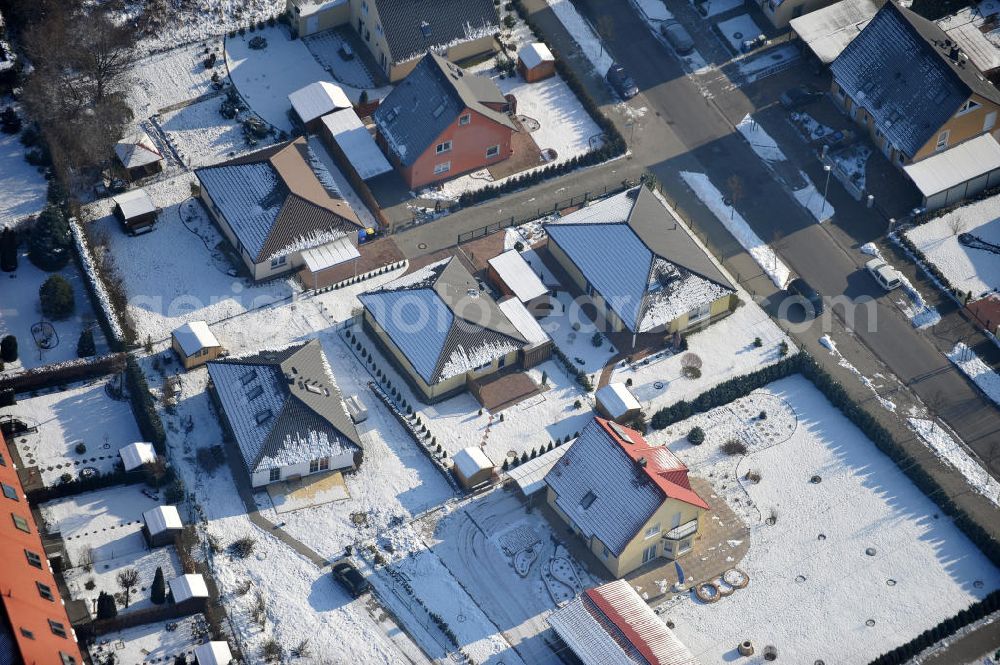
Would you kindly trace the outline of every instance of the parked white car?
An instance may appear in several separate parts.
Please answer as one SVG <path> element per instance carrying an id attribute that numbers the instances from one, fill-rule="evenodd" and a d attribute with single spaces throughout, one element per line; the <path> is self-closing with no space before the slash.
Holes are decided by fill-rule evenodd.
<path id="1" fill-rule="evenodd" d="M 866 269 L 886 292 L 893 290 L 901 286 L 902 282 L 900 273 L 880 258 L 873 258 L 866 263 Z"/>

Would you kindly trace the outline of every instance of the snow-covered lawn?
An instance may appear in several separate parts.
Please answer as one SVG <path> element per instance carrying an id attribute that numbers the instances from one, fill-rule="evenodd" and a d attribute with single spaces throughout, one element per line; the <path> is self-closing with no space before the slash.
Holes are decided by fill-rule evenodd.
<path id="1" fill-rule="evenodd" d="M 141 533 L 142 513 L 164 503 L 162 499 L 144 484 L 131 484 L 123 486 L 114 486 L 44 503 L 38 506 L 48 532 L 57 532 L 63 538 L 71 566 L 81 565 L 81 555 L 90 555 L 95 564 L 145 550 L 147 546 Z"/>
<path id="2" fill-rule="evenodd" d="M 688 172 L 681 172 L 681 176 L 696 195 L 712 212 L 735 238 L 751 255 L 778 288 L 784 288 L 791 276 L 790 269 L 779 259 L 774 251 L 756 235 L 744 218 L 731 206 L 726 203 L 724 195 L 717 189 L 705 174 Z"/>
<path id="3" fill-rule="evenodd" d="M 598 374 L 610 361 L 618 351 L 607 338 L 597 332 L 597 327 L 568 291 L 558 291 L 556 298 L 558 304 L 554 303 L 550 314 L 537 321 L 553 340 L 555 344 L 575 366 L 591 375 Z M 600 341 L 598 345 L 593 344 L 595 333 Z"/>
<path id="4" fill-rule="evenodd" d="M 194 648 L 208 638 L 208 625 L 203 615 L 197 614 L 169 622 L 176 624 L 176 629 L 166 630 L 166 622 L 146 624 L 102 635 L 89 648 L 89 652 L 94 662 L 104 663 L 109 656 L 114 655 L 116 663 L 124 665 L 143 665 L 155 663 L 173 663 L 176 657 L 182 653 L 191 658 Z"/>
<path id="5" fill-rule="evenodd" d="M 1000 374 L 988 365 L 966 344 L 959 342 L 947 356 L 965 374 L 995 403 L 1000 405 Z"/>
<path id="6" fill-rule="evenodd" d="M 134 237 L 124 234 L 111 214 L 110 202 L 106 200 L 93 205 L 89 210 L 91 235 L 106 243 L 101 250 L 109 256 L 122 283 L 129 301 L 128 312 L 140 339 L 162 340 L 169 337 L 171 331 L 186 321 L 202 319 L 212 323 L 289 297 L 300 290 L 291 279 L 276 279 L 261 285 L 249 285 L 245 280 L 231 276 L 232 265 L 216 247 L 226 241 L 209 218 L 201 202 L 191 198 L 190 184 L 195 179 L 189 173 L 151 184 L 146 190 L 161 209 L 156 228 L 153 232 Z"/>
<path id="7" fill-rule="evenodd" d="M 216 71 L 223 79 L 226 74 L 224 64 L 220 57 L 215 68 L 205 69 L 203 62 L 208 56 L 204 53 L 205 47 L 198 45 L 190 45 L 148 57 L 137 62 L 130 73 L 132 81 L 128 94 L 129 103 L 135 114 L 137 120 L 150 117 L 173 105 L 193 99 L 212 91 L 211 78 Z M 218 57 L 222 55 L 222 40 L 212 40 L 208 46 Z"/>
<path id="8" fill-rule="evenodd" d="M 939 322 L 941 318 L 936 309 L 927 304 L 922 295 L 904 274 L 899 273 L 902 283 L 902 291 L 906 294 L 906 298 L 898 298 L 895 300 L 916 328 L 926 328 Z M 872 243 L 866 243 L 859 248 L 863 253 L 885 260 L 877 246 Z"/>
<path id="9" fill-rule="evenodd" d="M 280 130 L 291 132 L 292 126 L 288 113 L 290 106 L 287 95 L 313 82 L 330 80 L 330 76 L 314 58 L 301 39 L 290 40 L 288 30 L 281 25 L 226 40 L 226 59 L 231 79 L 250 108 L 269 123 Z M 268 45 L 264 50 L 249 49 L 250 39 L 258 35 L 265 37 Z M 344 89 L 350 96 L 352 91 Z"/>
<path id="10" fill-rule="evenodd" d="M 1000 194 L 992 197 L 961 207 L 907 231 L 906 235 L 924 255 L 928 261 L 939 269 L 955 289 L 971 294 L 975 300 L 990 292 L 1000 289 L 1000 256 L 985 249 L 972 248 L 959 243 L 958 236 L 963 233 L 968 233 L 983 241 L 995 245 L 1000 245 Z"/>
<path id="11" fill-rule="evenodd" d="M 11 225 L 25 217 L 36 214 L 41 211 L 46 202 L 47 181 L 38 168 L 31 165 L 24 159 L 24 148 L 20 142 L 18 134 L 10 134 L 0 133 L 0 226 Z M 5 101 L 0 101 L 0 106 L 6 106 Z"/>
<path id="12" fill-rule="evenodd" d="M 83 469 L 92 469 L 102 474 L 111 472 L 120 460 L 118 452 L 121 447 L 141 439 L 129 402 L 113 400 L 105 390 L 108 380 L 102 379 L 73 386 L 61 391 L 52 391 L 33 397 L 22 395 L 15 406 L 0 408 L 0 416 L 10 415 L 38 429 L 37 433 L 26 433 L 7 441 L 11 445 L 16 445 L 25 467 L 37 466 L 44 486 L 59 484 L 62 474 L 69 473 L 75 480 Z M 84 453 L 78 454 L 75 447 L 80 444 L 87 446 Z"/>
<path id="13" fill-rule="evenodd" d="M 742 14 L 732 18 L 721 21 L 716 24 L 719 31 L 729 44 L 734 52 L 738 54 L 742 52 L 742 45 L 744 41 L 753 40 L 763 33 L 749 14 Z"/>
<path id="14" fill-rule="evenodd" d="M 324 350 L 343 397 L 357 395 L 368 408 L 368 419 L 358 425 L 365 457 L 358 470 L 343 476 L 350 498 L 277 516 L 267 495 L 257 493 L 258 501 L 266 517 L 276 522 L 284 522 L 286 530 L 326 557 L 332 558 L 341 554 L 345 546 L 370 537 L 440 504 L 455 494 L 442 474 L 409 437 L 392 415 L 367 386 L 371 378 L 335 333 L 321 335 Z M 363 516 L 363 524 L 356 523 L 359 515 Z"/>
<path id="15" fill-rule="evenodd" d="M 940 425 L 933 420 L 911 417 L 908 420 L 909 425 L 931 449 L 937 456 L 962 473 L 974 489 L 988 498 L 1000 508 L 1000 484 L 983 466 L 967 453 L 964 447 L 959 443 Z"/>
<path id="16" fill-rule="evenodd" d="M 643 406 L 643 410 L 650 416 L 657 410 L 683 399 L 691 399 L 719 383 L 734 377 L 755 371 L 780 360 L 779 345 L 783 339 L 789 344 L 789 355 L 796 352 L 795 345 L 768 316 L 744 291 L 739 294 L 744 304 L 729 316 L 687 337 L 688 350 L 675 355 L 667 353 L 651 357 L 648 362 L 641 361 L 631 364 L 620 362 L 611 375 L 611 382 L 632 382 L 630 389 Z M 682 374 L 684 357 L 694 353 L 701 361 L 701 377 L 688 378 Z M 761 347 L 754 347 L 754 339 L 760 337 Z"/>
<path id="17" fill-rule="evenodd" d="M 674 623 L 674 632 L 703 663 L 731 660 L 736 644 L 749 639 L 757 646 L 776 645 L 781 659 L 796 663 L 865 663 L 980 599 L 1000 585 L 1000 573 L 903 473 L 801 376 L 777 382 L 733 404 L 693 418 L 651 436 L 654 442 L 667 444 L 700 477 L 710 477 L 715 488 L 751 525 L 751 548 L 739 566 L 749 574 L 750 586 L 710 605 L 688 597 L 667 605 L 661 617 Z M 750 450 L 746 457 L 727 457 L 718 447 L 732 437 L 741 437 Z M 695 424 L 704 427 L 707 441 L 696 448 L 683 439 Z M 744 479 L 750 469 L 760 472 L 759 484 Z M 769 413 L 766 422 L 755 418 L 760 409 Z M 777 520 L 770 526 L 763 520 L 773 515 Z M 749 663 L 763 662 L 759 652 Z"/>
<path id="18" fill-rule="evenodd" d="M 119 613 L 152 607 L 153 603 L 150 599 L 151 588 L 157 567 L 162 568 L 164 580 L 168 581 L 184 573 L 178 556 L 173 546 L 164 546 L 139 554 L 132 554 L 95 563 L 90 570 L 80 566 L 63 570 L 64 576 L 72 598 L 78 600 L 88 600 L 92 613 L 96 607 L 96 601 L 102 591 L 115 595 L 123 592 L 117 581 L 118 572 L 128 569 L 136 569 L 139 573 L 139 585 L 132 590 L 130 602 L 127 611 L 122 603 L 117 603 Z"/>
<path id="19" fill-rule="evenodd" d="M 0 337 L 10 334 L 16 336 L 18 341 L 19 360 L 5 364 L 5 373 L 77 359 L 77 344 L 82 331 L 88 327 L 93 330 L 98 354 L 106 353 L 107 349 L 103 334 L 92 310 L 88 292 L 75 263 L 71 261 L 57 273 L 48 273 L 36 267 L 27 257 L 27 238 L 22 238 L 17 271 L 10 273 L 0 273 Z M 55 335 L 49 338 L 45 348 L 38 346 L 32 333 L 32 326 L 43 321 L 39 300 L 39 289 L 51 274 L 59 274 L 69 282 L 74 293 L 75 311 L 69 318 L 59 321 L 44 320 L 54 329 Z M 38 330 L 39 340 L 48 338 L 45 330 Z"/>
<path id="20" fill-rule="evenodd" d="M 613 62 L 611 55 L 604 49 L 600 38 L 588 21 L 579 14 L 570 0 L 546 0 L 546 2 L 569 33 L 577 43 L 584 55 L 594 68 L 599 76 L 604 77 Z"/>
<path id="21" fill-rule="evenodd" d="M 246 142 L 241 125 L 235 120 L 226 119 L 219 113 L 224 97 L 218 96 L 163 114 L 156 119 L 174 150 L 186 166 L 193 168 L 214 164 L 233 157 L 250 149 Z"/>

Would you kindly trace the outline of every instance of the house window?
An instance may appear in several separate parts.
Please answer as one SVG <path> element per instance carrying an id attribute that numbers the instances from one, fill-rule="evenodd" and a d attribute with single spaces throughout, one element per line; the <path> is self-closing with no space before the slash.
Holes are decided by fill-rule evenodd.
<path id="1" fill-rule="evenodd" d="M 983 131 L 990 131 L 995 126 L 996 122 L 997 115 L 997 111 L 991 111 L 984 117 Z"/>
<path id="2" fill-rule="evenodd" d="M 7 466 L 6 463 L 5 459 L 1 453 L 0 455 L 0 466 Z"/>
<path id="3" fill-rule="evenodd" d="M 440 154 L 448 152 L 452 150 L 452 144 L 453 146 L 451 139 L 443 142 L 436 145 L 436 154 Z"/>
<path id="4" fill-rule="evenodd" d="M 686 539 L 681 541 L 678 547 L 677 553 L 682 554 L 686 552 L 691 549 L 691 545 L 692 543 L 691 539 Z"/>
<path id="5" fill-rule="evenodd" d="M 706 317 L 710 314 L 710 303 L 705 303 L 700 305 L 689 313 L 689 324 L 700 320 Z"/>
<path id="6" fill-rule="evenodd" d="M 60 622 L 49 619 L 48 622 L 52 633 L 57 636 L 64 638 L 68 637 L 67 636 L 65 626 Z"/>
<path id="7" fill-rule="evenodd" d="M 24 550 L 25 555 L 28 563 L 35 568 L 42 569 L 42 562 L 41 557 L 37 554 L 33 552 L 28 550 Z"/>
<path id="8" fill-rule="evenodd" d="M 274 482 L 280 480 L 281 476 L 281 472 L 280 467 L 276 467 L 269 470 L 269 481 Z"/>
<path id="9" fill-rule="evenodd" d="M 947 148 L 950 135 L 950 130 L 945 130 L 938 135 L 935 150 L 939 151 Z"/>
<path id="10" fill-rule="evenodd" d="M 498 369 L 503 368 L 506 364 L 506 356 L 500 356 L 498 360 Z"/>
<path id="11" fill-rule="evenodd" d="M 435 165 L 434 170 L 434 174 L 438 175 L 446 173 L 450 171 L 451 165 L 450 161 Z"/>
<path id="12" fill-rule="evenodd" d="M 592 491 L 588 490 L 581 500 L 580 504 L 582 508 L 587 509 L 593 504 L 596 499 L 596 494 Z"/>
<path id="13" fill-rule="evenodd" d="M 980 107 L 980 104 L 970 99 L 961 106 L 956 115 L 963 115 L 972 111 Z"/>
<path id="14" fill-rule="evenodd" d="M 51 588 L 47 585 L 40 582 L 36 582 L 36 586 L 41 597 L 49 601 L 54 601 L 54 597 Z"/>
<path id="15" fill-rule="evenodd" d="M 647 539 L 652 538 L 656 536 L 660 533 L 661 529 L 660 524 L 656 523 L 650 527 L 646 530 L 644 538 Z"/>
<path id="16" fill-rule="evenodd" d="M 19 501 L 17 490 L 12 486 L 8 484 L 4 483 L 0 483 L 0 487 L 2 490 L 3 495 L 9 499 L 16 501 Z"/>
<path id="17" fill-rule="evenodd" d="M 602 551 L 602 558 L 607 559 L 610 557 L 610 552 L 606 546 L 603 546 Z"/>
<path id="18" fill-rule="evenodd" d="M 463 126 L 467 125 L 471 123 L 471 114 L 466 113 L 459 116 L 459 126 Z"/>
<path id="19" fill-rule="evenodd" d="M 26 519 L 18 515 L 12 513 L 13 522 L 16 528 L 26 533 L 30 533 L 30 530 L 28 522 Z"/>
<path id="20" fill-rule="evenodd" d="M 642 562 L 646 563 L 657 557 L 657 546 L 655 543 L 651 545 L 643 550 L 643 555 Z"/>
<path id="21" fill-rule="evenodd" d="M 310 473 L 315 473 L 319 471 L 328 470 L 329 468 L 329 457 L 324 457 L 317 459 L 311 460 L 309 469 Z"/>
<path id="22" fill-rule="evenodd" d="M 63 652 L 59 652 L 60 659 L 62 665 L 77 665 L 76 659 L 72 656 Z"/>
<path id="23" fill-rule="evenodd" d="M 286 264 L 287 260 L 287 255 L 282 255 L 271 260 L 271 269 L 275 269 L 282 266 Z"/>
<path id="24" fill-rule="evenodd" d="M 22 627 L 21 629 L 20 627 L 20 632 L 22 636 L 28 639 L 34 640 L 35 638 L 33 632 L 29 630 Z"/>
<path id="25" fill-rule="evenodd" d="M 486 151 L 486 158 L 493 158 L 497 157 L 500 153 L 500 145 L 493 145 L 488 147 Z"/>

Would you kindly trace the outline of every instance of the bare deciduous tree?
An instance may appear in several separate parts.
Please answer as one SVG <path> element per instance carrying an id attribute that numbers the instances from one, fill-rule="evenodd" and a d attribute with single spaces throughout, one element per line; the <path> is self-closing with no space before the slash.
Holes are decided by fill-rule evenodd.
<path id="1" fill-rule="evenodd" d="M 129 568 L 118 573 L 117 580 L 119 586 L 123 589 L 125 600 L 124 604 L 125 608 L 129 608 L 131 590 L 137 586 L 139 582 L 139 573 L 137 569 L 133 568 Z"/>

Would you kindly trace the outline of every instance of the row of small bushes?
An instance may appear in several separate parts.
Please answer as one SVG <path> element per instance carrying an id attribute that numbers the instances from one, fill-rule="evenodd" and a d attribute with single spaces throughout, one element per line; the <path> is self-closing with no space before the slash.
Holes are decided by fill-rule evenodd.
<path id="1" fill-rule="evenodd" d="M 870 665 L 902 665 L 929 647 L 953 635 L 963 628 L 995 612 L 1000 610 L 1000 591 L 995 590 L 983 599 L 960 611 L 955 615 L 944 620 L 932 628 L 927 630 L 908 642 L 882 655 L 871 661 Z"/>
<path id="2" fill-rule="evenodd" d="M 627 148 L 624 138 L 613 122 L 601 112 L 599 104 L 592 98 L 584 85 L 569 66 L 556 53 L 555 66 L 556 71 L 565 81 L 584 108 L 605 135 L 604 144 L 599 148 L 557 164 L 553 164 L 531 172 L 511 177 L 501 184 L 486 186 L 476 191 L 463 193 L 459 200 L 460 205 L 466 206 L 482 202 L 524 187 L 530 187 L 551 178 L 557 177 L 579 168 L 595 165 L 624 154 Z M 522 0 L 514 0 L 513 7 L 535 35 L 542 34 L 524 6 Z"/>
<path id="3" fill-rule="evenodd" d="M 574 363 L 558 346 L 553 345 L 553 352 L 569 374 L 576 377 L 577 383 L 588 392 L 592 392 L 594 389 L 593 384 L 588 374 Z"/>
<path id="4" fill-rule="evenodd" d="M 157 412 L 155 402 L 144 375 L 133 357 L 129 355 L 126 362 L 126 377 L 129 396 L 140 431 L 145 440 L 153 444 L 154 448 L 159 455 L 166 456 L 166 436 L 162 420 Z"/>
<path id="5" fill-rule="evenodd" d="M 283 13 L 276 16 L 272 16 L 265 20 L 260 20 L 256 23 L 252 23 L 247 26 L 232 30 L 227 34 L 231 38 L 235 38 L 237 34 L 241 36 L 245 35 L 248 31 L 252 33 L 258 30 L 262 30 L 266 27 L 273 27 L 278 23 L 289 24 L 288 15 Z"/>

